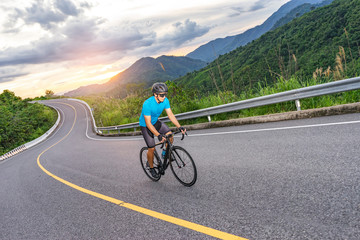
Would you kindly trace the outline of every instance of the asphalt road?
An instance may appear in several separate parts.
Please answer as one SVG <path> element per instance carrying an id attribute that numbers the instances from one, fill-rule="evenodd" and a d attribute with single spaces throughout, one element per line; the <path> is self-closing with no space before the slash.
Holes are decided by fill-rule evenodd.
<path id="1" fill-rule="evenodd" d="M 360 233 L 360 114 L 354 114 L 233 127 L 191 131 L 185 140 L 175 139 L 176 143 L 189 151 L 195 160 L 198 170 L 198 181 L 190 188 L 182 186 L 168 170 L 159 182 L 153 182 L 145 176 L 139 161 L 139 150 L 145 145 L 141 137 L 104 138 L 95 135 L 90 131 L 88 116 L 84 106 L 77 102 L 65 100 L 47 102 L 58 109 L 62 118 L 59 128 L 48 140 L 0 163 L 0 239 L 195 239 L 215 239 L 214 235 L 226 239 L 232 237 L 251 239 L 359 239 Z"/>

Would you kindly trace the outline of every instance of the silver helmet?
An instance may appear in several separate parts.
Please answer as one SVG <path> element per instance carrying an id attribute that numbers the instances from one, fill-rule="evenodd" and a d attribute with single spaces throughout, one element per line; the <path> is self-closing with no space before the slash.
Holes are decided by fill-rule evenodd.
<path id="1" fill-rule="evenodd" d="M 154 83 L 152 86 L 152 93 L 156 93 L 156 94 L 164 92 L 166 93 L 168 92 L 168 88 L 166 84 L 161 82 L 156 82 L 158 83 Z"/>

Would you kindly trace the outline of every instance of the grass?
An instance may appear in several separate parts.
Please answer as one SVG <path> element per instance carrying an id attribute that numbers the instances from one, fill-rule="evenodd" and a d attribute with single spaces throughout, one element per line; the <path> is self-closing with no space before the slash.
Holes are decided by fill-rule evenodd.
<path id="1" fill-rule="evenodd" d="M 313 78 L 306 81 L 301 81 L 294 76 L 288 80 L 281 78 L 272 86 L 258 84 L 256 88 L 244 92 L 238 96 L 229 91 L 212 94 L 203 95 L 195 94 L 191 96 L 185 91 L 179 91 L 180 87 L 171 82 L 168 82 L 169 88 L 169 98 L 173 112 L 176 114 L 210 107 L 232 102 L 264 96 L 291 90 L 320 84 L 329 81 L 329 79 L 319 78 Z M 138 122 L 143 102 L 151 95 L 147 96 L 130 96 L 124 99 L 119 99 L 99 97 L 92 97 L 80 98 L 89 104 L 94 110 L 95 119 L 97 126 L 112 126 Z M 217 121 L 278 113 L 296 111 L 296 107 L 294 102 L 285 102 L 282 103 L 259 107 L 232 112 L 219 114 L 211 116 L 212 121 Z M 342 104 L 360 102 L 360 90 L 305 99 L 301 100 L 301 110 L 333 106 Z M 207 117 L 180 121 L 181 125 L 186 125 L 207 122 Z M 172 92 L 176 86 L 176 95 Z M 126 131 L 133 131 L 132 128 Z M 170 127 L 173 124 L 169 123 Z"/>

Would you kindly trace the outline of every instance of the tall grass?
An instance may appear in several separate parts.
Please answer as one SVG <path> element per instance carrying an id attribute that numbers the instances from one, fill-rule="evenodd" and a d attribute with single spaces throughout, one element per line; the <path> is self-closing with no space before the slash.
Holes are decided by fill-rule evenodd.
<path id="1" fill-rule="evenodd" d="M 206 108 L 232 102 L 239 101 L 282 92 L 304 87 L 316 85 L 326 82 L 325 78 L 313 78 L 306 81 L 302 81 L 296 77 L 292 77 L 288 80 L 281 78 L 273 85 L 269 86 L 265 84 L 258 84 L 257 87 L 237 95 L 229 91 L 204 95 L 194 94 L 190 94 L 182 89 L 173 82 L 166 82 L 169 86 L 169 98 L 174 114 Z M 138 96 L 131 96 L 124 99 L 119 99 L 99 97 L 85 97 L 81 99 L 85 101 L 93 108 L 96 122 L 98 126 L 111 126 L 137 122 L 141 112 L 143 102 L 152 95 L 148 91 L 148 95 Z M 292 111 L 296 111 L 296 107 L 294 102 L 285 102 L 277 104 L 242 110 L 234 112 L 219 114 L 212 116 L 212 120 L 217 121 L 236 118 L 240 118 Z M 360 90 L 311 98 L 301 100 L 301 108 L 304 110 L 331 106 L 348 103 L 360 102 Z M 206 117 L 180 121 L 181 124 L 192 124 L 206 122 L 208 121 Z"/>
<path id="2" fill-rule="evenodd" d="M 138 121 L 142 106 L 145 97 L 137 96 L 130 96 L 124 99 L 119 99 L 102 97 L 98 96 L 93 96 L 89 97 L 85 97 L 79 98 L 89 104 L 92 109 L 94 113 L 94 116 L 97 126 L 109 126 L 125 124 L 134 122 Z"/>

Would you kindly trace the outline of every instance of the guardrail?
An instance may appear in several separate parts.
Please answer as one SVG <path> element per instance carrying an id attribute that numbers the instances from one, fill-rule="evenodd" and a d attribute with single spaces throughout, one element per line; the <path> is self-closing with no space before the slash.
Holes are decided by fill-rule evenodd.
<path id="1" fill-rule="evenodd" d="M 300 100 L 302 99 L 343 92 L 360 89 L 360 76 L 355 78 L 348 79 L 302 88 L 288 91 L 265 96 L 255 98 L 212 107 L 189 112 L 181 113 L 175 115 L 178 120 L 183 120 L 207 116 L 209 121 L 211 121 L 211 115 L 241 110 L 244 109 L 274 104 L 283 102 L 294 101 L 298 111 L 301 111 Z M 134 130 L 139 126 L 139 122 L 122 125 L 105 127 L 97 127 L 93 118 L 94 129 L 98 133 L 102 133 L 102 131 L 108 131 L 125 129 L 134 128 Z M 159 119 L 165 122 L 170 121 L 167 116 Z"/>

